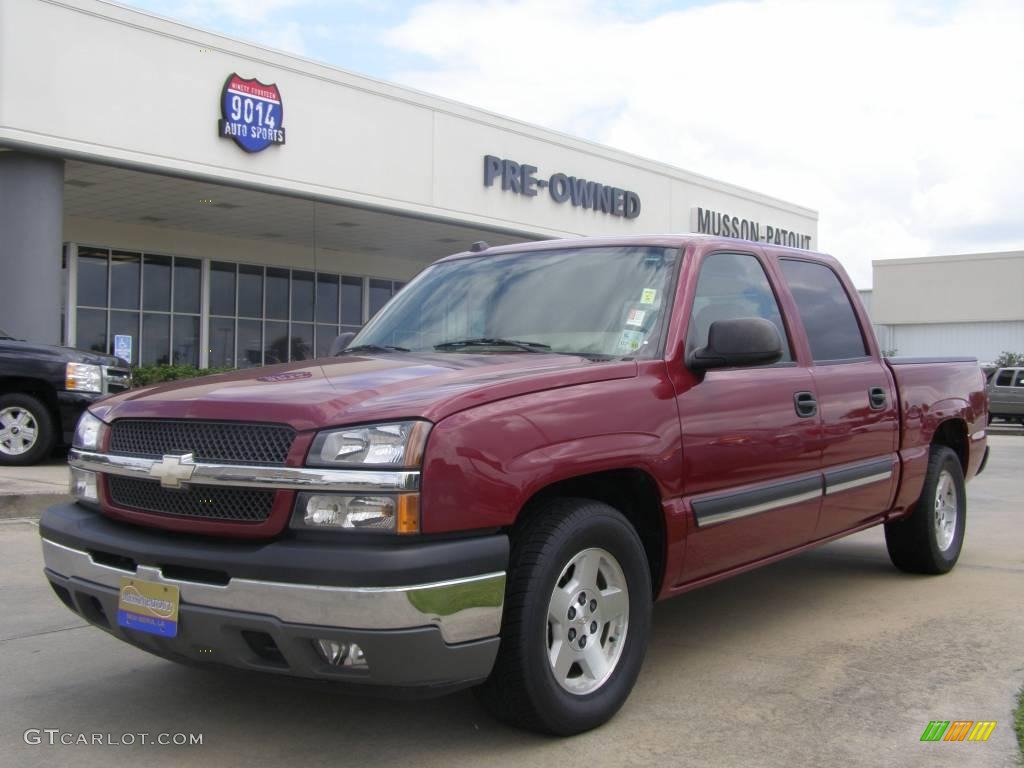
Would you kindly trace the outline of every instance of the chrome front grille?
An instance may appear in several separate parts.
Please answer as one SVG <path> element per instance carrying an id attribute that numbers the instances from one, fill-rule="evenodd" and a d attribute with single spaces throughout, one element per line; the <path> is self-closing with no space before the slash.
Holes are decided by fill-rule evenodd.
<path id="1" fill-rule="evenodd" d="M 106 366 L 102 369 L 103 393 L 116 393 L 124 391 L 130 388 L 131 382 L 131 373 L 129 369 Z"/>

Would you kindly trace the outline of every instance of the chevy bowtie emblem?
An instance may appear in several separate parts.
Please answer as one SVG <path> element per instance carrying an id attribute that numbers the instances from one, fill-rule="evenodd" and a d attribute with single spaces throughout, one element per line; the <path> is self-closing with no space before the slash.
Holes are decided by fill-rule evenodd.
<path id="1" fill-rule="evenodd" d="M 191 479 L 195 469 L 193 454 L 189 453 L 181 455 L 164 455 L 161 461 L 152 465 L 149 471 L 150 476 L 159 479 L 162 487 L 167 488 L 180 488 L 183 482 Z"/>

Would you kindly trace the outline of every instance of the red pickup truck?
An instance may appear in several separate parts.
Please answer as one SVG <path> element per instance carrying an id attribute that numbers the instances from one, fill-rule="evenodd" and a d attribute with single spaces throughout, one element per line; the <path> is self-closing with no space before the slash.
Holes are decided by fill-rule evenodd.
<path id="1" fill-rule="evenodd" d="M 892 562 L 904 572 L 940 574 L 954 567 L 964 542 L 967 480 L 982 470 L 987 456 L 985 379 L 974 360 L 883 359 L 858 296 L 836 259 L 809 252 L 720 238 L 680 236 L 553 241 L 471 250 L 438 261 L 409 283 L 338 356 L 124 392 L 94 404 L 79 423 L 71 458 L 75 503 L 48 509 L 40 524 L 47 580 L 69 609 L 128 643 L 166 658 L 370 686 L 435 693 L 474 685 L 486 709 L 508 722 L 559 735 L 579 732 L 606 722 L 626 700 L 645 657 L 652 603 L 881 523 Z"/>

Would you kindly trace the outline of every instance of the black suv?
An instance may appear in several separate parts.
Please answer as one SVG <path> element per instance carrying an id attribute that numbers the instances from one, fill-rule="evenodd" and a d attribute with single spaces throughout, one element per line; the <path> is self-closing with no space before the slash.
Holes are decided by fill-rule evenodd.
<path id="1" fill-rule="evenodd" d="M 90 403 L 103 396 L 125 390 L 130 386 L 130 370 L 126 362 L 116 357 L 95 354 L 64 347 L 35 344 L 15 339 L 0 331 L 0 465 L 29 465 L 46 458 L 57 443 L 70 444 L 79 415 Z"/>

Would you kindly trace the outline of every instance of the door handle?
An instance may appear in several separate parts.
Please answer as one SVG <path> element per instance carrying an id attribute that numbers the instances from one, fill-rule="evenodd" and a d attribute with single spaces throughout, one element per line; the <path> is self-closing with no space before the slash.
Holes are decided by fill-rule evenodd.
<path id="1" fill-rule="evenodd" d="M 871 409 L 876 410 L 881 410 L 886 407 L 887 399 L 887 395 L 885 389 L 881 387 L 873 387 L 868 390 L 869 396 L 869 401 Z"/>
<path id="2" fill-rule="evenodd" d="M 804 391 L 794 393 L 794 404 L 797 415 L 803 418 L 807 418 L 812 417 L 817 414 L 817 402 L 815 396 L 812 392 Z"/>

